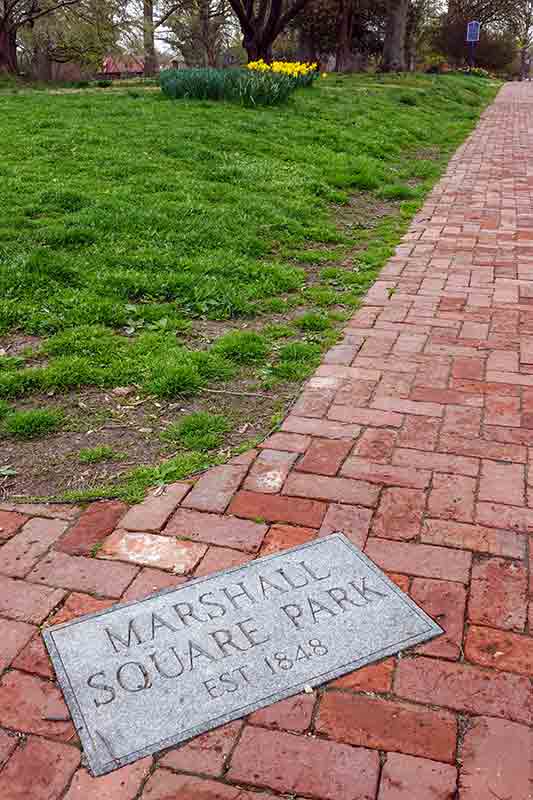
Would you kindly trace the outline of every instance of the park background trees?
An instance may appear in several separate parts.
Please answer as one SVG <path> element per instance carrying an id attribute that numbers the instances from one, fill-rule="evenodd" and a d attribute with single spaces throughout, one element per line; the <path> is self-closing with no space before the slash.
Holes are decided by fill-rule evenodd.
<path id="1" fill-rule="evenodd" d="M 358 71 L 371 66 L 383 71 L 404 72 L 446 61 L 454 67 L 463 66 L 467 61 L 466 23 L 474 18 L 482 23 L 482 37 L 476 52 L 479 65 L 503 71 L 515 60 L 515 71 L 527 64 L 533 41 L 533 0 L 0 0 L 0 71 L 16 73 L 22 63 L 23 70 L 43 79 L 50 79 L 50 63 L 76 62 L 89 72 L 97 73 L 106 55 L 130 52 L 143 62 L 146 76 L 153 76 L 160 70 L 158 49 L 185 66 L 225 66 L 244 61 L 280 57 L 318 61 L 322 67 L 342 72 Z"/>

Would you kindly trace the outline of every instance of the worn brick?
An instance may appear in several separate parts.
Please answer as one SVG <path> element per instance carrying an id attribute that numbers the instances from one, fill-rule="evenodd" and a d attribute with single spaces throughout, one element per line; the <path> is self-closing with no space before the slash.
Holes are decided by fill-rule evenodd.
<path id="1" fill-rule="evenodd" d="M 451 405 L 446 408 L 445 415 L 441 430 L 442 434 L 449 434 L 454 435 L 460 430 L 462 437 L 479 437 L 481 427 L 482 409 Z"/>
<path id="2" fill-rule="evenodd" d="M 361 429 L 359 425 L 351 424 L 346 424 L 329 420 L 316 420 L 290 415 L 282 424 L 282 431 L 285 432 L 305 435 L 309 434 L 315 437 L 319 437 L 335 439 L 348 439 L 352 440 L 356 439 L 359 434 Z"/>
<path id="3" fill-rule="evenodd" d="M 93 503 L 87 508 L 70 529 L 66 535 L 57 543 L 56 549 L 74 555 L 89 555 L 94 547 L 105 539 L 115 528 L 120 520 L 125 514 L 127 510 L 126 504 L 116 500 L 107 500 Z"/>
<path id="4" fill-rule="evenodd" d="M 358 691 L 381 693 L 386 693 L 391 692 L 395 661 L 392 657 L 381 662 L 360 668 L 328 684 L 331 688 L 346 689 Z"/>
<path id="5" fill-rule="evenodd" d="M 305 453 L 312 441 L 312 437 L 293 433 L 286 433 L 278 432 L 266 439 L 259 447 L 296 453 Z"/>
<path id="6" fill-rule="evenodd" d="M 210 468 L 197 482 L 182 502 L 183 507 L 204 511 L 221 513 L 225 510 L 233 496 L 237 491 L 246 473 L 245 467 L 227 465 Z"/>
<path id="7" fill-rule="evenodd" d="M 343 477 L 341 478 L 293 473 L 288 478 L 283 489 L 283 494 L 298 497 L 310 498 L 320 500 L 325 500 L 370 506 L 375 505 L 378 497 L 378 489 L 370 484 L 362 481 L 352 480 Z"/>
<path id="8" fill-rule="evenodd" d="M 506 631 L 496 630 L 491 628 L 471 626 L 467 633 L 465 644 L 465 654 L 468 661 L 487 667 L 529 676 L 533 678 L 533 637 Z"/>
<path id="9" fill-rule="evenodd" d="M 47 679 L 54 679 L 54 671 L 40 632 L 38 632 L 29 641 L 12 663 L 12 668 L 28 672 L 33 673 Z"/>
<path id="10" fill-rule="evenodd" d="M 456 797 L 457 771 L 455 767 L 450 765 L 436 762 L 426 758 L 417 758 L 412 756 L 390 753 L 383 768 L 379 792 L 377 800 L 430 800 L 452 800 Z"/>
<path id="11" fill-rule="evenodd" d="M 9 538 L 19 530 L 21 529 L 24 524 L 28 521 L 29 517 L 26 515 L 8 511 L 0 511 L 0 540 L 4 540 Z"/>
<path id="12" fill-rule="evenodd" d="M 80 751 L 68 745 L 31 736 L 25 744 L 19 747 L 0 774 L 0 797 L 4 800 L 51 800 L 61 797 L 80 761 Z"/>
<path id="13" fill-rule="evenodd" d="M 336 740 L 349 744 L 383 750 L 392 750 L 450 762 L 455 758 L 457 727 L 455 717 L 448 712 L 431 710 L 403 703 L 389 701 L 381 698 L 351 695 L 341 692 L 327 692 L 322 698 L 315 727 L 318 732 Z"/>
<path id="14" fill-rule="evenodd" d="M 165 487 L 163 493 L 159 492 L 148 497 L 141 503 L 131 508 L 121 520 L 121 527 L 128 530 L 159 531 L 165 524 L 172 513 L 190 489 L 191 485 L 187 483 L 175 483 Z"/>
<path id="15" fill-rule="evenodd" d="M 388 488 L 383 491 L 372 527 L 372 535 L 383 538 L 407 541 L 419 536 L 425 505 L 425 494 L 422 490 L 399 488 Z"/>
<path id="16" fill-rule="evenodd" d="M 288 475 L 290 470 L 296 459 L 297 455 L 283 451 L 269 450 L 264 449 L 260 454 L 253 464 L 244 483 L 243 488 L 247 490 L 271 494 L 279 493 Z"/>
<path id="17" fill-rule="evenodd" d="M 335 393 L 335 389 L 323 389 L 319 390 L 306 389 L 300 396 L 292 409 L 292 413 L 298 416 L 305 417 L 312 417 L 321 418 L 325 415 L 334 397 Z"/>
<path id="18" fill-rule="evenodd" d="M 473 722 L 472 726 L 466 731 L 462 748 L 459 786 L 460 800 L 482 800 L 482 798 L 508 798 L 514 800 L 526 800 L 530 794 L 530 758 L 526 755 L 531 753 L 531 732 L 523 726 L 506 720 L 495 719 L 488 717 L 478 717 Z"/>
<path id="19" fill-rule="evenodd" d="M 298 463 L 296 468 L 300 471 L 314 473 L 329 476 L 335 476 L 352 447 L 352 442 L 345 440 L 329 440 L 315 438 L 313 441 L 302 460 Z"/>
<path id="20" fill-rule="evenodd" d="M 157 569 L 145 567 L 141 570 L 122 596 L 121 601 L 130 601 L 139 600 L 158 592 L 168 588 L 176 588 L 186 582 L 186 578 Z M 196 568 L 195 575 L 199 574 Z"/>
<path id="21" fill-rule="evenodd" d="M 471 560 L 471 554 L 463 551 L 427 545 L 381 539 L 371 537 L 368 541 L 365 550 L 366 554 L 383 569 L 415 576 L 457 581 L 463 583 L 468 583 Z"/>
<path id="22" fill-rule="evenodd" d="M 402 447 L 424 450 L 434 450 L 437 443 L 439 428 L 441 421 L 439 418 L 426 417 L 406 416 L 404 425 L 398 433 L 398 437 L 397 444 Z"/>
<path id="23" fill-rule="evenodd" d="M 0 618 L 0 640 L 2 643 L 0 650 L 0 672 L 7 668 L 18 654 L 26 645 L 36 631 L 35 627 L 24 622 L 15 620 L 8 620 Z"/>
<path id="24" fill-rule="evenodd" d="M 69 789 L 63 800 L 134 800 L 137 796 L 142 782 L 148 775 L 152 762 L 152 758 L 144 758 L 107 775 L 96 778 L 92 777 L 86 769 L 79 769 L 75 774 Z"/>
<path id="25" fill-rule="evenodd" d="M 342 505 L 333 503 L 328 506 L 327 512 L 320 528 L 319 535 L 324 536 L 340 531 L 358 547 L 363 550 L 369 533 L 372 516 L 372 510 L 364 507 L 349 505 Z"/>
<path id="26" fill-rule="evenodd" d="M 207 545 L 195 542 L 180 540 L 173 537 L 141 532 L 126 531 L 118 529 L 108 537 L 97 555 L 98 559 L 108 559 L 127 562 L 144 566 L 149 566 L 171 571 L 175 574 L 184 575 L 192 572 L 207 550 Z"/>
<path id="27" fill-rule="evenodd" d="M 479 502 L 476 507 L 476 519 L 481 524 L 498 528 L 504 528 L 527 533 L 533 533 L 533 509 L 513 507 L 501 504 L 489 502 Z"/>
<path id="28" fill-rule="evenodd" d="M 55 606 L 65 597 L 66 592 L 59 589 L 37 586 L 28 582 L 15 580 L 7 577 L 0 576 L 0 614 L 15 619 L 37 624 L 41 623 Z"/>
<path id="29" fill-rule="evenodd" d="M 0 725 L 27 733 L 32 733 L 64 741 L 70 740 L 74 734 L 74 727 L 60 691 L 54 685 L 35 676 L 12 670 L 5 674 L 0 683 Z"/>
<path id="30" fill-rule="evenodd" d="M 453 378 L 471 380 L 482 380 L 484 373 L 484 361 L 481 359 L 457 357 L 453 359 L 451 375 L 452 374 Z"/>
<path id="31" fill-rule="evenodd" d="M 468 613 L 468 619 L 472 622 L 504 629 L 523 631 L 527 614 L 527 568 L 522 564 L 500 558 L 493 557 L 473 564 Z"/>
<path id="32" fill-rule="evenodd" d="M 196 569 L 194 575 L 196 577 L 200 577 L 208 575 L 214 572 L 220 571 L 247 564 L 252 560 L 253 556 L 239 551 L 221 547 L 211 546 Z"/>
<path id="33" fill-rule="evenodd" d="M 440 545 L 513 558 L 523 558 L 525 551 L 525 535 L 486 527 L 480 525 L 459 523 L 450 520 L 426 519 L 421 534 L 421 541 L 428 544 Z"/>
<path id="34" fill-rule="evenodd" d="M 233 548 L 252 553 L 257 552 L 263 540 L 267 530 L 266 525 L 229 516 L 223 516 L 186 509 L 178 509 L 162 532 L 165 535 L 181 537 L 219 546 Z"/>
<path id="35" fill-rule="evenodd" d="M 372 463 L 361 458 L 349 457 L 341 469 L 341 475 L 347 477 L 368 482 L 402 487 L 423 488 L 428 487 L 431 475 L 428 470 L 421 470 L 409 467 L 403 467 Z"/>
<path id="36" fill-rule="evenodd" d="M 282 730 L 299 733 L 306 731 L 310 725 L 316 698 L 314 694 L 299 694 L 259 710 L 249 716 L 248 721 L 252 724 L 276 730 Z"/>
<path id="37" fill-rule="evenodd" d="M 306 543 L 317 537 L 317 533 L 316 529 L 277 524 L 272 526 L 266 536 L 260 552 L 261 556 L 269 555 L 275 553 Z"/>
<path id="38" fill-rule="evenodd" d="M 253 519 L 264 519 L 271 522 L 284 522 L 317 528 L 321 525 L 327 509 L 326 504 L 318 501 L 268 495 L 244 491 L 236 493 L 227 512 L 238 516 Z"/>
<path id="39" fill-rule="evenodd" d="M 466 589 L 458 583 L 444 580 L 436 580 L 415 578 L 412 583 L 410 593 L 414 601 L 444 629 L 444 634 L 417 648 L 418 652 L 434 656 L 455 660 L 460 657 L 461 651 L 466 600 Z"/>
<path id="40" fill-rule="evenodd" d="M 55 552 L 44 558 L 28 576 L 31 581 L 78 591 L 97 594 L 109 597 L 119 597 L 138 572 L 138 568 L 128 564 L 112 563 L 84 557 L 75 557 L 59 552 Z"/>
<path id="41" fill-rule="evenodd" d="M 377 787 L 379 764 L 378 753 L 345 745 L 251 726 L 246 728 L 232 757 L 230 769 L 227 775 L 229 780 L 269 788 L 282 793 L 308 795 L 325 800 L 354 800 L 354 776 L 357 776 L 357 786 L 358 800 L 374 800 Z"/>
<path id="42" fill-rule="evenodd" d="M 402 414 L 385 411 L 372 408 L 359 408 L 348 405 L 332 405 L 328 412 L 328 419 L 333 420 L 338 422 L 351 423 L 377 428 L 382 427 L 390 427 L 397 428 L 401 427 L 404 418 Z"/>
<path id="43" fill-rule="evenodd" d="M 530 724 L 532 720 L 530 681 L 525 676 L 485 669 L 476 666 L 422 657 L 414 659 L 405 658 L 400 661 L 395 675 L 394 692 L 400 697 L 417 702 L 438 705 L 464 712 L 502 717 Z"/>
<path id="44" fill-rule="evenodd" d="M 372 407 L 387 412 L 435 417 L 442 417 L 444 412 L 444 407 L 440 403 L 426 402 L 392 398 L 377 398 L 371 405 Z"/>
<path id="45" fill-rule="evenodd" d="M 217 781 L 205 779 L 189 775 L 181 775 L 173 773 L 166 769 L 157 769 L 148 781 L 142 795 L 143 800 L 272 800 L 267 795 L 248 792 L 240 788 L 221 783 Z"/>
<path id="46" fill-rule="evenodd" d="M 433 476 L 433 486 L 429 496 L 428 505 L 428 512 L 433 516 L 465 522 L 472 522 L 474 517 L 474 502 L 476 486 L 476 482 L 473 478 L 452 474 L 444 474 L 438 473 Z"/>
<path id="47" fill-rule="evenodd" d="M 15 736 L 10 734 L 6 731 L 0 730 L 0 767 L 2 767 L 15 749 L 19 743 L 19 739 Z"/>
<path id="48" fill-rule="evenodd" d="M 24 577 L 34 566 L 66 529 L 68 524 L 65 520 L 55 519 L 33 518 L 24 525 L 22 531 L 8 541 L 1 549 L 0 568 L 1 572 L 12 577 Z"/>
<path id="49" fill-rule="evenodd" d="M 521 506 L 525 504 L 525 467 L 520 464 L 500 463 L 492 461 L 482 461 L 482 465 L 478 498 L 483 501 L 499 502 L 511 505 Z"/>
<path id="50" fill-rule="evenodd" d="M 475 457 L 490 459 L 497 461 L 508 461 L 514 463 L 527 463 L 527 451 L 525 447 L 514 445 L 509 445 L 474 439 L 448 433 L 440 437 L 439 450 L 443 452 Z"/>
<path id="51" fill-rule="evenodd" d="M 236 721 L 215 729 L 199 736 L 169 751 L 160 759 L 159 765 L 180 771 L 195 772 L 217 777 L 222 774 L 228 757 L 240 732 L 243 725 L 242 721 Z"/>
<path id="52" fill-rule="evenodd" d="M 368 459 L 369 461 L 384 464 L 389 463 L 399 434 L 395 431 L 375 429 L 370 428 L 363 433 L 354 449 L 354 455 L 362 459 Z"/>
<path id="53" fill-rule="evenodd" d="M 476 477 L 479 472 L 479 460 L 471 458 L 439 453 L 418 451 L 414 449 L 396 449 L 393 455 L 392 462 L 395 465 L 437 471 L 441 473 L 449 473 Z"/>
<path id="54" fill-rule="evenodd" d="M 99 599 L 90 595 L 74 592 L 69 595 L 67 599 L 60 609 L 54 614 L 47 624 L 51 624 L 56 625 L 68 622 L 81 616 L 88 614 L 98 613 L 110 608 L 113 604 L 111 600 Z"/>

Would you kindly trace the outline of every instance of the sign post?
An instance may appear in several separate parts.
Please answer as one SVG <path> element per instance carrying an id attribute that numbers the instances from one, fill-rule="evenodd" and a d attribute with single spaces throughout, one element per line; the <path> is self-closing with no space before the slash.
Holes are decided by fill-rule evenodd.
<path id="1" fill-rule="evenodd" d="M 471 70 L 475 65 L 475 47 L 480 39 L 480 33 L 481 23 L 478 21 L 472 21 L 467 24 L 467 36 L 466 40 L 470 47 L 470 54 L 469 61 Z"/>

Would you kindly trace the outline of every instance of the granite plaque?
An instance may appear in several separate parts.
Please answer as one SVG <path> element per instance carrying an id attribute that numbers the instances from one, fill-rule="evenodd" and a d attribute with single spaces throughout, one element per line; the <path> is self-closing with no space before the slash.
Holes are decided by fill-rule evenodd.
<path id="1" fill-rule="evenodd" d="M 340 532 L 289 550 L 158 593 L 138 602 L 124 604 L 44 630 L 43 636 L 94 776 L 100 775 L 312 687 L 441 634 L 443 630 Z"/>

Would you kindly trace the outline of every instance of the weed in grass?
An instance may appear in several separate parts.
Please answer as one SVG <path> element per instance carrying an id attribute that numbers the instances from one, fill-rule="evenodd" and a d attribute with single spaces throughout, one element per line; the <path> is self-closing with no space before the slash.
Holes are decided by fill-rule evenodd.
<path id="1" fill-rule="evenodd" d="M 224 434 L 230 430 L 231 426 L 227 418 L 221 415 L 204 412 L 197 412 L 184 417 L 178 422 L 168 427 L 162 434 L 162 438 L 167 441 L 179 444 L 192 451 L 208 451 L 216 449 L 223 443 Z"/>
<path id="2" fill-rule="evenodd" d="M 78 454 L 78 460 L 84 464 L 93 464 L 108 461 L 118 460 L 123 457 L 111 447 L 106 445 L 101 445 L 90 448 L 81 448 Z"/>
<path id="3" fill-rule="evenodd" d="M 6 401 L 0 400 L 0 420 L 4 419 L 10 412 L 12 408 L 5 402 Z"/>
<path id="4" fill-rule="evenodd" d="M 254 331 L 244 331 L 240 330 L 231 332 L 219 338 L 216 342 L 213 349 L 215 353 L 218 353 L 238 364 L 251 364 L 263 361 L 268 351 L 268 344 L 264 336 Z"/>
<path id="5" fill-rule="evenodd" d="M 24 439 L 33 439 L 57 431 L 61 426 L 64 420 L 64 415 L 62 412 L 48 409 L 35 409 L 26 411 L 14 411 L 6 415 L 2 423 L 1 430 L 6 434 L 15 438 Z"/>
<path id="6" fill-rule="evenodd" d="M 329 318 L 326 314 L 315 312 L 307 312 L 295 321 L 295 325 L 303 331 L 310 332 L 324 331 L 331 327 L 331 322 Z"/>

